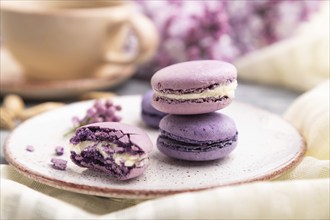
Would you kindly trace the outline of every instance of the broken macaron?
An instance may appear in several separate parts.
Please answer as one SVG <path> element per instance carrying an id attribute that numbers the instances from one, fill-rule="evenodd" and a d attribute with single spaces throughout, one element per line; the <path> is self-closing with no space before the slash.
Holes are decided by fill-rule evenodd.
<path id="1" fill-rule="evenodd" d="M 83 126 L 77 129 L 74 135 L 70 140 L 71 145 L 71 159 L 75 164 L 79 166 L 102 171 L 118 179 L 123 180 L 131 179 L 140 175 L 144 172 L 148 165 L 149 161 L 149 154 L 152 149 L 152 143 L 149 137 L 142 129 L 129 125 L 117 122 L 102 122 Z"/>

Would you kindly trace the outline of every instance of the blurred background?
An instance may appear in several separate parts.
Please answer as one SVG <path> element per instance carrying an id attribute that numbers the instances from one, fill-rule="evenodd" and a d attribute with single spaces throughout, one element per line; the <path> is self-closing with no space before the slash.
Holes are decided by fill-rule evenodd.
<path id="1" fill-rule="evenodd" d="M 72 5 L 63 8 L 58 7 L 57 3 L 71 1 L 47 1 L 53 3 L 49 7 L 53 10 L 64 10 L 67 15 L 79 11 L 117 6 L 123 4 L 133 4 L 134 11 L 139 12 L 149 18 L 158 35 L 158 42 L 146 39 L 157 47 L 143 61 L 128 65 L 122 64 L 114 66 L 102 66 L 102 72 L 65 80 L 37 80 L 25 76 L 24 68 L 11 52 L 9 45 L 10 37 L 4 32 L 15 29 L 14 25 L 6 25 L 6 30 L 3 28 L 7 18 L 2 12 L 1 33 L 1 95 L 2 99 L 9 94 L 16 94 L 22 97 L 28 106 L 47 101 L 60 101 L 66 103 L 81 100 L 87 97 L 95 98 L 99 96 L 85 96 L 90 92 L 103 92 L 96 95 L 102 96 L 113 95 L 141 94 L 150 89 L 150 79 L 157 70 L 172 64 L 189 60 L 212 59 L 222 60 L 234 63 L 238 69 L 239 85 L 236 100 L 247 102 L 280 114 L 299 94 L 312 88 L 323 80 L 329 78 L 329 2 L 316 0 L 301 0 L 297 1 L 287 0 L 207 1 L 185 1 L 173 0 L 151 1 L 145 0 L 123 1 L 87 1 L 72 1 L 85 4 L 79 8 Z M 142 36 L 133 29 L 120 36 L 121 49 L 134 54 L 139 46 L 138 38 Z M 26 31 L 26 38 L 23 33 L 20 37 L 28 42 L 30 36 L 28 32 L 44 34 L 56 27 L 36 25 Z M 8 10 L 5 2 L 14 2 L 21 4 L 27 1 L 17 1 L 1 1 L 1 12 Z M 66 30 L 79 30 L 78 24 L 66 23 Z M 143 38 L 148 38 L 147 23 L 139 25 L 141 30 L 145 29 Z M 16 24 L 21 24 L 23 28 L 30 24 L 25 20 L 15 19 Z M 95 25 L 89 25 L 89 32 L 97 31 Z M 79 57 L 83 54 L 78 51 L 74 51 L 73 56 Z M 90 20 L 96 19 L 98 11 L 95 11 Z M 45 36 L 40 44 L 48 44 Z M 40 3 L 45 1 L 34 1 L 34 7 Z M 73 41 L 65 44 L 72 45 L 78 42 Z M 64 34 L 55 32 L 51 35 L 59 35 Z M 90 35 L 83 35 L 80 39 L 86 38 Z M 19 48 L 20 44 L 11 43 Z"/>
<path id="2" fill-rule="evenodd" d="M 156 70 L 160 68 L 174 63 L 188 60 L 205 59 L 218 59 L 232 62 L 249 53 L 260 49 L 292 36 L 297 33 L 301 25 L 312 18 L 313 14 L 317 13 L 324 6 L 324 2 L 306 0 L 296 1 L 286 0 L 278 1 L 274 0 L 256 1 L 170 1 L 158 1 L 136 0 L 142 11 L 148 15 L 154 22 L 160 34 L 161 42 L 158 52 L 150 63 L 146 64 L 146 69 L 140 70 L 140 76 L 144 77 L 149 76 Z"/>

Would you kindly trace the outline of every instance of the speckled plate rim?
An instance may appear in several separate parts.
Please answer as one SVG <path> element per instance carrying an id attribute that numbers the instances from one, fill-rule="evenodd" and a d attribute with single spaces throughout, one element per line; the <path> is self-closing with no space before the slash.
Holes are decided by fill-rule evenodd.
<path id="1" fill-rule="evenodd" d="M 9 164 L 11 164 L 18 172 L 27 177 L 39 182 L 53 187 L 70 191 L 80 193 L 105 197 L 107 197 L 137 199 L 148 199 L 171 195 L 179 193 L 192 192 L 216 188 L 221 187 L 230 186 L 259 181 L 264 181 L 273 179 L 288 171 L 293 168 L 301 162 L 307 150 L 307 147 L 304 140 L 298 131 L 300 138 L 300 143 L 299 150 L 291 160 L 285 163 L 280 167 L 278 169 L 267 172 L 257 177 L 248 178 L 243 181 L 237 181 L 225 184 L 218 184 L 210 185 L 205 187 L 187 188 L 175 190 L 168 189 L 164 190 L 152 190 L 148 189 L 140 190 L 115 189 L 110 187 L 100 187 L 68 182 L 46 177 L 42 174 L 27 169 L 17 161 L 11 157 L 8 148 L 10 140 L 15 133 L 15 130 L 20 128 L 25 123 L 27 123 L 34 118 L 31 118 L 19 125 L 7 138 L 4 145 L 4 155 Z M 256 109 L 281 119 L 295 130 L 296 130 L 291 124 L 279 116 L 267 111 L 251 105 L 234 101 L 241 105 Z M 83 102 L 78 102 L 67 105 L 67 106 L 81 103 Z M 45 114 L 50 112 L 46 112 Z"/>
<path id="2" fill-rule="evenodd" d="M 44 184 L 57 188 L 79 193 L 80 193 L 105 197 L 123 198 L 136 199 L 150 199 L 165 196 L 167 196 L 179 193 L 193 192 L 216 188 L 219 187 L 231 186 L 260 181 L 264 181 L 273 179 L 277 177 L 296 166 L 302 159 L 306 151 L 306 147 L 302 147 L 303 150 L 291 161 L 280 169 L 276 170 L 275 172 L 267 173 L 262 176 L 232 183 L 226 184 L 221 184 L 205 187 L 193 188 L 181 190 L 132 190 L 114 189 L 103 187 L 96 187 L 80 184 L 51 179 L 39 174 L 34 172 L 30 172 L 18 163 L 11 159 L 7 156 L 5 150 L 5 158 L 20 174 Z"/>

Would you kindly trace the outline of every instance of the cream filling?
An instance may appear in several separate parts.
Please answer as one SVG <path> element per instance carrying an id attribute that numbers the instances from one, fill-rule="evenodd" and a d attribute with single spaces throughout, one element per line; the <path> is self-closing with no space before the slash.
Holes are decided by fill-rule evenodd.
<path id="1" fill-rule="evenodd" d="M 123 162 L 125 166 L 130 167 L 135 165 L 136 164 L 138 168 L 144 165 L 144 160 L 148 159 L 149 158 L 145 155 L 147 154 L 139 155 L 131 155 L 128 153 L 115 153 L 114 152 L 113 157 L 114 160 L 117 165 L 121 165 Z M 70 144 L 70 148 L 72 152 L 73 151 L 77 154 L 81 154 L 82 151 L 86 148 L 92 145 L 95 145 L 95 142 L 89 141 L 83 141 L 76 145 Z M 117 148 L 119 146 L 118 145 L 104 141 L 103 142 L 99 142 L 96 146 L 97 151 L 104 157 L 102 158 L 106 158 L 109 156 L 107 152 L 103 150 L 103 145 L 108 145 L 113 149 Z"/>
<path id="2" fill-rule="evenodd" d="M 236 80 L 231 83 L 227 85 L 220 85 L 214 89 L 208 89 L 204 91 L 201 93 L 178 94 L 164 94 L 160 92 L 156 91 L 155 92 L 156 95 L 160 97 L 164 97 L 166 98 L 180 100 L 185 99 L 196 99 L 214 97 L 220 97 L 227 96 L 230 98 L 234 98 L 235 94 L 235 91 L 237 87 L 237 82 Z"/>
<path id="3" fill-rule="evenodd" d="M 70 147 L 71 151 L 73 151 L 77 154 L 79 154 L 86 148 L 92 145 L 95 145 L 95 142 L 91 141 L 83 141 L 76 145 L 71 144 Z M 101 155 L 105 158 L 109 155 L 104 151 L 102 146 L 105 145 L 111 145 L 109 146 L 113 149 L 117 147 L 119 147 L 115 144 L 111 143 L 104 141 L 103 142 L 99 142 L 96 146 L 97 150 L 101 153 Z"/>
<path id="4" fill-rule="evenodd" d="M 144 160 L 147 159 L 146 155 L 144 154 L 140 156 L 141 155 L 131 155 L 127 153 L 123 153 L 119 154 L 120 153 L 115 153 L 113 156 L 114 159 L 116 164 L 121 165 L 119 164 L 124 163 L 125 166 L 130 167 L 136 164 L 137 164 L 138 168 L 139 167 L 144 165 Z"/>

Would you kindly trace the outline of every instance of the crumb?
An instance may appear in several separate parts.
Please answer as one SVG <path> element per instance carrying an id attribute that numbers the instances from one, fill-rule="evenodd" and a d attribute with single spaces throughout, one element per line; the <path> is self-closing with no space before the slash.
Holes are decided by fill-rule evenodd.
<path id="1" fill-rule="evenodd" d="M 55 146 L 55 151 L 56 155 L 60 156 L 64 154 L 64 148 L 61 146 L 57 146 L 56 148 Z"/>
<path id="2" fill-rule="evenodd" d="M 34 152 L 35 149 L 34 148 L 32 145 L 27 145 L 26 147 L 26 151 L 33 152 Z"/>
<path id="3" fill-rule="evenodd" d="M 52 166 L 54 169 L 61 170 L 65 170 L 67 165 L 67 161 L 62 159 L 54 158 L 52 158 L 51 161 L 53 163 Z"/>

